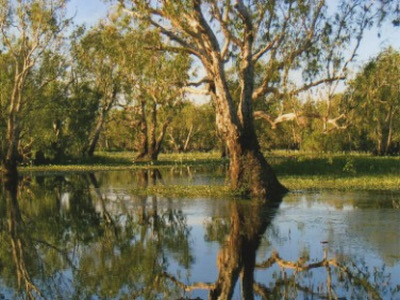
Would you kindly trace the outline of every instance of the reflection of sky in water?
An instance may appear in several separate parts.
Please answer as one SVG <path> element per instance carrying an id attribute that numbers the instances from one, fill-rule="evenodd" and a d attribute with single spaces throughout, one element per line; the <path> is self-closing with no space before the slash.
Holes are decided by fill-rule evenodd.
<path id="1" fill-rule="evenodd" d="M 385 208 L 376 208 L 372 206 L 378 202 L 384 207 L 394 196 L 382 194 L 369 193 L 339 192 L 292 193 L 286 196 L 271 225 L 264 234 L 264 238 L 257 252 L 257 262 L 263 261 L 268 258 L 273 251 L 277 251 L 282 259 L 294 261 L 303 256 L 311 262 L 322 260 L 327 249 L 329 258 L 340 257 L 344 259 L 348 258 L 359 264 L 366 264 L 370 269 L 377 268 L 387 265 L 387 271 L 391 273 L 394 285 L 400 284 L 400 234 L 398 230 L 400 223 L 400 217 L 397 210 Z M 191 238 L 190 243 L 194 258 L 194 262 L 187 271 L 183 269 L 171 260 L 169 270 L 173 274 L 178 274 L 179 279 L 186 284 L 197 282 L 213 282 L 218 278 L 216 260 L 219 249 L 219 243 L 214 241 L 205 241 L 206 232 L 204 223 L 213 216 L 229 218 L 229 205 L 227 201 L 211 199 L 197 199 L 177 200 L 158 198 L 158 209 L 162 210 L 168 207 L 182 210 L 187 219 L 187 225 L 191 227 Z M 256 270 L 256 280 L 266 283 L 271 277 L 273 272 L 279 272 L 279 268 L 275 266 L 268 271 Z M 121 209 L 121 202 L 116 200 L 124 197 L 117 197 L 115 193 L 110 193 L 107 204 L 110 211 Z M 326 281 L 326 272 L 324 268 L 313 270 L 315 285 L 322 284 Z M 196 291 L 189 293 L 193 297 L 207 298 L 208 291 Z M 136 196 L 126 196 L 124 202 L 129 206 L 137 206 L 138 202 L 132 202 Z M 181 183 L 188 179 L 184 176 L 179 179 L 172 180 L 166 179 L 171 184 Z M 146 206 L 151 207 L 151 196 L 143 202 Z M 237 284 L 235 295 L 240 296 L 240 288 Z"/>
<path id="2" fill-rule="evenodd" d="M 356 263 L 358 268 L 364 272 L 372 272 L 386 266 L 385 273 L 391 276 L 390 288 L 400 285 L 400 222 L 398 193 L 354 192 L 342 192 L 325 191 L 321 192 L 290 193 L 285 197 L 262 238 L 261 243 L 257 251 L 257 263 L 265 261 L 275 250 L 282 259 L 295 262 L 302 256 L 308 264 L 323 260 L 325 250 L 330 259 L 336 258 L 343 263 L 350 261 Z M 160 239 L 166 261 L 167 272 L 189 286 L 195 282 L 214 283 L 218 277 L 217 257 L 230 228 L 232 202 L 227 200 L 202 198 L 194 199 L 179 199 L 136 195 L 132 188 L 139 184 L 141 174 L 130 171 L 97 173 L 94 182 L 87 177 L 71 177 L 61 184 L 57 193 L 50 189 L 46 192 L 49 196 L 48 201 L 58 201 L 57 210 L 66 224 L 78 214 L 78 219 L 87 217 L 96 219 L 95 215 L 100 216 L 100 223 L 107 214 L 113 218 L 122 231 L 143 211 L 149 216 L 156 210 L 162 216 L 172 211 L 178 216 L 183 216 L 183 225 L 188 231 L 189 254 L 192 258 L 186 269 L 180 258 L 182 241 L 176 240 L 180 235 L 172 235 L 172 240 L 164 240 L 165 236 L 159 236 L 144 224 L 136 225 L 150 232 L 145 243 L 151 243 Z M 121 259 L 125 250 L 119 245 L 108 244 L 108 238 L 103 236 L 102 228 L 98 234 L 94 224 L 84 222 L 82 227 L 67 227 L 64 231 L 65 235 L 89 237 L 87 243 L 80 241 L 74 246 L 69 254 L 74 264 L 79 267 L 82 259 L 86 261 L 103 259 L 109 265 Z M 162 180 L 156 184 L 178 184 L 205 183 L 214 184 L 223 182 L 223 177 L 216 175 L 208 177 L 201 171 L 182 169 L 162 170 Z M 296 276 L 299 283 L 322 292 L 327 279 L 326 268 L 317 268 L 306 274 L 301 272 Z M 76 272 L 65 266 L 51 276 L 64 283 L 57 288 L 67 297 L 75 292 L 74 281 Z M 269 269 L 255 269 L 255 280 L 267 287 L 283 276 L 282 269 L 275 264 Z M 22 212 L 29 205 L 47 212 L 47 205 L 39 205 L 43 200 L 39 197 L 20 203 Z M 12 297 L 13 293 L 0 273 L 0 296 Z M 186 294 L 193 298 L 208 299 L 208 290 L 197 290 Z M 136 249 L 135 244 L 140 240 L 141 228 L 129 242 L 128 250 Z M 348 293 L 337 286 L 337 297 L 356 297 L 357 294 Z M 233 299 L 240 299 L 241 286 L 237 282 Z M 118 277 L 118 270 L 104 275 L 105 280 Z M 98 270 L 86 269 L 80 273 L 96 276 Z M 120 295 L 128 291 L 129 285 L 122 285 L 119 291 Z M 385 299 L 394 298 L 385 292 L 380 295 Z M 88 183 L 79 186 L 79 190 L 74 190 L 74 183 Z M 66 238 L 66 242 L 74 245 L 77 241 Z M 112 252 L 98 250 L 111 246 Z M 303 299 L 304 295 L 300 293 L 293 298 Z M 293 271 L 287 269 L 287 277 L 293 275 Z M 134 250 L 133 255 L 140 257 L 141 253 Z M 110 243 L 119 242 L 111 236 Z M 98 261 L 94 261 L 94 267 L 102 264 Z M 137 268 L 128 263 L 125 268 Z M 170 224 L 166 221 L 166 231 Z M 80 215 L 82 209 L 87 212 Z M 113 257 L 107 257 L 111 252 Z"/>
<path id="3" fill-rule="evenodd" d="M 353 193 L 325 192 L 324 193 L 290 194 L 286 197 L 272 223 L 264 235 L 263 241 L 257 252 L 257 262 L 265 261 L 273 251 L 277 251 L 282 259 L 289 260 L 294 262 L 303 256 L 310 262 L 314 262 L 322 260 L 327 249 L 328 258 L 349 259 L 362 267 L 365 264 L 371 272 L 375 268 L 379 269 L 386 265 L 386 270 L 392 277 L 391 285 L 395 286 L 400 284 L 400 234 L 398 230 L 400 223 L 400 217 L 398 211 L 393 209 L 357 208 L 357 201 L 353 201 L 355 196 L 359 196 L 364 204 L 378 197 L 381 202 L 390 201 L 391 197 L 365 193 L 358 195 Z M 191 277 L 184 283 L 205 282 L 214 282 L 217 278 L 216 256 L 219 250 L 218 242 L 205 242 L 203 237 L 207 234 L 201 220 L 213 213 L 206 207 L 215 205 L 215 200 L 195 202 L 191 202 L 186 202 L 183 211 L 188 218 L 187 222 L 192 226 L 192 249 L 194 253 L 195 261 L 189 272 L 181 272 Z M 274 272 L 280 273 L 280 269 L 276 265 L 267 271 L 257 270 L 255 277 L 257 281 L 265 283 L 270 282 Z M 314 286 L 323 285 L 326 281 L 326 268 L 320 268 L 313 271 Z M 196 291 L 189 294 L 193 297 L 207 298 L 207 291 Z M 240 299 L 240 286 L 236 285 L 236 298 Z M 177 272 L 178 267 L 172 263 L 171 272 Z M 339 298 L 341 290 L 337 290 Z M 223 206 L 228 203 L 218 203 Z"/>
<path id="4" fill-rule="evenodd" d="M 257 261 L 260 262 L 267 259 L 273 251 L 277 251 L 281 258 L 295 262 L 301 257 L 305 257 L 310 262 L 321 261 L 326 250 L 329 258 L 349 259 L 361 265 L 366 264 L 369 269 L 378 268 L 387 265 L 386 271 L 392 274 L 392 285 L 400 284 L 400 234 L 398 230 L 400 223 L 398 211 L 388 207 L 393 199 L 397 199 L 397 195 L 361 192 L 309 192 L 307 193 L 293 193 L 286 196 L 271 224 L 265 233 L 261 244 L 257 252 Z M 195 282 L 214 282 L 218 276 L 216 260 L 220 245 L 215 241 L 205 241 L 206 232 L 205 224 L 212 217 L 224 217 L 229 221 L 229 201 L 210 199 L 192 199 L 182 200 L 158 198 L 158 209 L 162 211 L 168 207 L 181 210 L 186 217 L 186 223 L 191 229 L 190 245 L 195 260 L 187 271 L 171 259 L 168 270 L 186 284 L 190 285 Z M 205 184 L 223 182 L 222 178 L 217 176 L 211 179 L 201 173 L 191 172 L 181 168 L 163 175 L 162 184 Z M 108 195 L 107 210 L 121 210 L 121 202 L 131 209 L 138 205 L 134 195 L 129 195 L 126 189 L 129 183 L 122 181 L 119 189 L 102 192 Z M 266 284 L 270 282 L 274 272 L 279 274 L 280 270 L 276 265 L 266 271 L 258 269 L 255 273 L 255 279 Z M 321 268 L 313 270 L 314 285 L 323 285 L 326 280 L 326 269 Z M 191 291 L 190 297 L 208 298 L 208 291 Z M 150 196 L 140 203 L 149 208 L 153 204 Z M 240 287 L 238 283 L 235 290 L 235 297 L 240 297 Z"/>

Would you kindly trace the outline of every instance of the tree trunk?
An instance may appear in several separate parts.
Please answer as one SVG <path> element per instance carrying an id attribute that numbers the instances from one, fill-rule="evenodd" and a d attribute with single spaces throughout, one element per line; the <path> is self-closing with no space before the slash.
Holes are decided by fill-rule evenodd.
<path id="1" fill-rule="evenodd" d="M 393 129 L 392 131 L 393 125 L 393 117 L 395 112 L 394 111 L 393 107 L 391 107 L 387 118 L 388 120 L 387 137 L 386 141 L 384 154 L 386 155 L 389 154 L 390 148 L 392 143 Z"/>
<path id="2" fill-rule="evenodd" d="M 92 157 L 94 153 L 96 147 L 105 121 L 108 113 L 111 109 L 115 101 L 117 93 L 117 91 L 116 87 L 113 87 L 113 90 L 109 92 L 109 93 L 104 100 L 105 103 L 95 127 L 91 137 L 87 148 L 86 153 L 89 157 Z"/>
<path id="3" fill-rule="evenodd" d="M 155 148 L 150 150 L 150 158 L 153 162 L 154 161 L 158 160 L 158 156 L 161 150 L 161 146 L 163 142 L 167 128 L 169 124 L 169 122 L 168 120 L 164 122 L 159 135 L 157 139 L 155 144 Z"/>
<path id="4" fill-rule="evenodd" d="M 376 154 L 379 156 L 383 155 L 382 154 L 384 141 L 383 140 L 383 131 L 382 126 L 378 117 L 378 121 L 377 126 L 375 130 L 377 138 L 376 136 L 376 141 L 377 139 Z"/>
<path id="5" fill-rule="evenodd" d="M 141 160 L 145 158 L 148 153 L 148 142 L 147 133 L 148 135 L 147 128 L 147 124 L 145 107 L 146 103 L 143 99 L 141 102 L 140 111 L 140 133 L 139 152 L 137 156 L 136 155 L 136 160 Z"/>
<path id="6" fill-rule="evenodd" d="M 23 72 L 18 73 L 18 65 L 16 65 L 17 70 L 16 73 L 17 74 L 14 79 L 14 85 L 13 90 L 11 96 L 10 103 L 9 114 L 7 122 L 7 149 L 6 156 L 4 162 L 4 166 L 6 174 L 12 176 L 17 176 L 18 151 L 18 147 L 20 136 L 20 119 L 19 117 L 21 109 L 23 84 L 25 83 L 25 81 L 28 70 L 27 68 L 23 68 Z"/>
<path id="7" fill-rule="evenodd" d="M 261 152 L 253 122 L 253 110 L 254 70 L 252 58 L 252 47 L 253 43 L 252 30 L 252 25 L 246 22 L 246 38 L 242 47 L 239 77 L 241 93 L 239 99 L 239 104 L 237 109 L 235 109 L 233 99 L 228 84 L 224 67 L 224 63 L 221 58 L 218 43 L 215 36 L 211 33 L 211 29 L 205 24 L 206 29 L 209 30 L 210 43 L 214 47 L 209 53 L 210 61 L 203 59 L 203 63 L 208 73 L 208 77 L 213 79 L 213 84 L 210 88 L 210 92 L 216 104 L 216 122 L 219 133 L 223 138 L 229 151 L 230 165 L 229 169 L 232 189 L 242 193 L 258 197 L 269 197 L 287 192 L 287 189 L 279 182 L 270 166 Z"/>
<path id="8" fill-rule="evenodd" d="M 150 132 L 148 132 L 147 127 L 147 122 L 145 112 L 145 102 L 142 102 L 141 107 L 141 133 L 140 148 L 139 153 L 136 159 L 139 160 L 147 160 L 156 161 L 160 152 L 162 143 L 164 139 L 167 128 L 169 124 L 169 120 L 165 121 L 162 126 L 158 137 L 156 137 L 157 131 L 157 125 L 158 120 L 157 115 L 157 104 L 155 101 L 152 103 L 151 118 L 151 123 Z"/>
<path id="9" fill-rule="evenodd" d="M 250 140 L 246 141 L 246 137 L 242 139 L 236 140 L 230 137 L 228 141 L 229 154 L 230 158 L 230 164 L 229 168 L 231 180 L 231 187 L 235 190 L 257 196 L 262 197 L 285 193 L 287 189 L 279 183 L 272 169 L 264 157 L 260 150 L 256 136 L 251 133 L 248 134 L 253 135 L 253 141 Z"/>
<path id="10" fill-rule="evenodd" d="M 93 157 L 95 149 L 97 145 L 101 133 L 105 118 L 105 116 L 104 112 L 103 112 L 98 121 L 95 128 L 92 136 L 90 140 L 89 145 L 87 152 L 87 154 L 89 157 Z"/>
<path id="11" fill-rule="evenodd" d="M 156 153 L 157 142 L 156 138 L 157 122 L 157 105 L 155 101 L 154 100 L 152 104 L 151 117 L 151 127 L 149 135 L 148 157 L 148 159 L 153 160 L 157 160 L 158 154 L 159 153 Z"/>
<path id="12" fill-rule="evenodd" d="M 230 171 L 231 188 L 241 193 L 248 194 L 258 197 L 267 197 L 285 193 L 287 190 L 278 180 L 274 172 L 262 154 L 260 148 L 253 124 L 253 115 L 251 110 L 251 98 L 244 98 L 243 102 L 247 102 L 245 106 L 250 106 L 245 108 L 243 113 L 238 118 L 235 113 L 230 95 L 222 80 L 221 81 L 215 80 L 216 84 L 216 93 L 214 97 L 216 104 L 216 115 L 217 127 L 227 146 L 230 160 L 229 173 Z M 219 79 L 224 78 L 220 75 Z"/>
<path id="13" fill-rule="evenodd" d="M 282 198 L 275 198 L 271 204 L 267 205 L 263 202 L 259 201 L 251 204 L 233 202 L 230 209 L 231 226 L 229 234 L 224 245 L 218 254 L 217 261 L 219 272 L 218 278 L 212 290 L 210 290 L 209 299 L 231 299 L 236 283 L 241 275 L 242 288 L 242 299 L 254 299 L 253 282 L 254 284 L 254 274 L 256 259 L 256 253 L 263 235 L 271 222 Z"/>
<path id="14" fill-rule="evenodd" d="M 183 148 L 183 152 L 187 152 L 190 140 L 191 140 L 193 130 L 194 126 L 195 125 L 191 124 L 189 131 L 185 140 L 185 142 Z"/>
<path id="15" fill-rule="evenodd" d="M 20 136 L 20 115 L 23 103 L 23 99 L 22 95 L 25 85 L 27 76 L 34 63 L 30 58 L 30 55 L 26 56 L 22 55 L 21 57 L 14 56 L 15 62 L 15 69 L 12 92 L 10 97 L 9 112 L 7 123 L 7 149 L 6 156 L 3 162 L 6 174 L 16 177 L 17 175 L 18 151 L 18 147 Z M 20 65 L 21 61 L 22 59 L 22 65 Z M 18 53 L 22 54 L 22 52 Z"/>
<path id="16" fill-rule="evenodd" d="M 6 156 L 4 161 L 4 165 L 5 171 L 8 176 L 17 176 L 18 150 L 18 146 L 20 134 L 19 121 L 17 114 L 13 109 L 10 113 L 10 116 L 7 123 L 7 149 Z"/>

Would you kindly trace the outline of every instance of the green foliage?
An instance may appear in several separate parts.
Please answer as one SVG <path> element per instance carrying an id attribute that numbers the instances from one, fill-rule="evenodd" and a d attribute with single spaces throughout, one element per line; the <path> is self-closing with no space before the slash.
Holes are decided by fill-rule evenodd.
<path id="1" fill-rule="evenodd" d="M 24 118 L 28 123 L 23 132 L 22 142 L 29 144 L 29 157 L 33 160 L 35 164 L 39 164 L 47 162 L 58 163 L 73 157 L 77 157 L 81 155 L 89 137 L 91 129 L 95 120 L 100 95 L 92 90 L 85 84 L 73 84 L 65 83 L 63 79 L 59 78 L 50 82 L 37 93 L 31 103 Z M 38 154 L 44 156 L 44 160 L 38 159 Z"/>
<path id="2" fill-rule="evenodd" d="M 34 138 L 30 133 L 32 120 L 36 120 L 41 113 L 42 103 L 39 104 L 38 99 L 43 96 L 47 97 L 44 90 L 52 81 L 57 80 L 61 76 L 63 60 L 61 56 L 62 32 L 69 24 L 70 20 L 66 19 L 64 13 L 65 0 L 48 1 L 44 0 L 35 0 L 33 1 L 5 1 L 1 3 L 0 16 L 1 33 L 0 38 L 0 66 L 2 70 L 0 78 L 1 93 L 0 128 L 3 137 L 0 150 L 1 158 L 7 166 L 16 167 L 17 162 L 29 158 L 31 148 Z"/>
<path id="3" fill-rule="evenodd" d="M 354 159 L 351 157 L 347 157 L 346 160 L 346 162 L 343 168 L 343 170 L 344 172 L 355 176 L 356 172 L 354 165 Z"/>
<path id="4" fill-rule="evenodd" d="M 365 65 L 363 69 L 351 84 L 344 98 L 344 105 L 351 107 L 351 117 L 353 125 L 350 131 L 351 136 L 356 149 L 364 151 L 372 151 L 379 155 L 386 155 L 390 153 L 394 154 L 399 152 L 400 134 L 400 120 L 399 116 L 400 98 L 399 88 L 400 80 L 400 53 L 389 47 Z"/>
<path id="5" fill-rule="evenodd" d="M 399 52 L 389 48 L 365 65 L 363 69 L 351 83 L 349 87 L 344 93 L 331 96 L 328 101 L 318 101 L 312 98 L 304 102 L 297 99 L 283 99 L 280 103 L 273 98 L 255 103 L 255 109 L 263 111 L 269 118 L 269 120 L 261 119 L 256 121 L 257 128 L 261 146 L 266 150 L 273 149 L 300 149 L 304 151 L 324 152 L 355 151 L 371 152 L 378 155 L 399 154 L 400 144 L 399 110 L 400 102 L 398 87 L 400 81 L 399 74 Z M 274 126 L 269 124 L 285 112 L 296 112 L 296 119 L 279 123 Z"/>
<path id="6" fill-rule="evenodd" d="M 206 104 L 199 106 L 189 102 L 184 102 L 180 111 L 172 120 L 172 121 L 167 132 L 167 137 L 168 145 L 164 148 L 167 150 L 177 152 L 204 151 L 217 150 L 218 145 L 215 124 L 215 113 L 210 104 Z"/>
<path id="7" fill-rule="evenodd" d="M 110 112 L 109 118 L 103 129 L 99 142 L 99 151 L 133 151 L 137 149 L 137 141 L 139 129 L 137 125 L 136 114 L 132 113 L 129 109 L 117 109 Z"/>

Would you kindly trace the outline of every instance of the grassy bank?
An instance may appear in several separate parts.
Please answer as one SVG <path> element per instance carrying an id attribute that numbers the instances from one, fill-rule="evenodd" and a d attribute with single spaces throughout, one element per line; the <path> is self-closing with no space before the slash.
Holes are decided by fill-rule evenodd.
<path id="1" fill-rule="evenodd" d="M 221 159 L 217 152 L 201 153 L 159 154 L 159 160 L 155 162 L 145 161 L 135 161 L 133 152 L 97 152 L 95 156 L 65 162 L 61 164 L 53 165 L 31 165 L 19 167 L 19 171 L 23 173 L 26 172 L 67 171 L 90 171 L 113 170 L 131 169 L 150 168 L 159 168 L 177 166 L 216 165 L 227 163 L 228 159 Z"/>
<path id="2" fill-rule="evenodd" d="M 376 157 L 365 154 L 354 153 L 348 154 L 320 154 L 296 152 L 277 151 L 266 153 L 267 160 L 271 163 L 281 181 L 291 190 L 317 189 L 364 190 L 400 190 L 400 157 Z M 191 167 L 202 166 L 215 166 L 229 163 L 226 159 L 221 159 L 218 153 L 161 154 L 158 162 L 135 162 L 131 152 L 113 152 L 111 153 L 96 153 L 95 157 L 73 162 L 67 162 L 62 165 L 26 166 L 19 169 L 21 173 L 42 172 L 48 173 L 57 172 L 76 172 L 152 168 L 165 168 L 177 166 L 187 166 Z M 219 190 L 204 186 L 195 188 L 204 190 L 201 194 L 209 195 L 226 191 L 218 186 Z M 190 193 L 187 187 L 180 192 L 178 187 L 174 187 L 176 193 Z M 164 192 L 167 192 L 168 187 L 164 187 Z M 161 189 L 155 192 L 162 193 Z M 197 193 L 200 191 L 192 191 Z"/>
<path id="3" fill-rule="evenodd" d="M 376 157 L 364 154 L 353 153 L 348 155 L 313 155 L 299 154 L 283 157 L 271 156 L 270 160 L 282 182 L 291 190 L 306 189 L 330 189 L 353 190 L 400 190 L 400 157 Z"/>

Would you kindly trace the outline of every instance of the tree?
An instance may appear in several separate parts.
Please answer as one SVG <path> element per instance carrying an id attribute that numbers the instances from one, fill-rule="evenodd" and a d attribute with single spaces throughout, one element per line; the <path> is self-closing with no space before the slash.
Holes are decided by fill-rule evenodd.
<path id="1" fill-rule="evenodd" d="M 43 56 L 40 62 L 30 74 L 30 81 L 25 90 L 27 94 L 29 93 L 30 100 L 21 116 L 21 120 L 22 128 L 20 137 L 21 143 L 19 150 L 23 163 L 30 161 L 37 163 L 44 163 L 50 161 L 60 161 L 64 159 L 68 151 L 70 142 L 66 135 L 65 122 L 66 124 L 69 116 L 68 111 L 70 107 L 70 103 L 68 93 L 70 83 L 68 79 L 68 66 L 65 56 L 61 53 L 55 53 L 51 51 L 46 51 Z M 43 82 L 47 83 L 40 88 L 36 88 Z"/>
<path id="2" fill-rule="evenodd" d="M 138 79 L 137 84 L 140 102 L 140 111 L 141 145 L 137 159 L 144 159 L 157 160 L 166 131 L 171 121 L 173 115 L 178 111 L 176 108 L 182 100 L 180 88 L 187 79 L 187 73 L 189 65 L 188 57 L 184 55 L 176 55 L 171 57 L 166 53 L 159 53 L 151 57 L 149 62 L 146 66 L 146 69 L 142 71 L 143 81 Z M 159 120 L 162 113 L 164 121 Z M 149 121 L 145 118 L 148 113 Z"/>
<path id="3" fill-rule="evenodd" d="M 32 71 L 40 62 L 47 49 L 56 48 L 60 45 L 61 34 L 62 30 L 68 25 L 69 20 L 64 17 L 64 8 L 66 0 L 35 0 L 27 2 L 21 1 L 2 1 L 0 11 L 0 27 L 1 31 L 0 40 L 0 50 L 10 57 L 11 64 L 7 70 L 10 77 L 5 91 L 1 91 L 7 95 L 2 95 L 2 100 L 7 101 L 6 108 L 7 109 L 6 120 L 7 124 L 5 157 L 3 159 L 3 166 L 8 174 L 17 174 L 18 151 L 21 129 L 21 115 L 27 104 L 30 100 L 30 96 L 26 92 L 26 87 L 29 82 Z M 35 88 L 39 88 L 47 83 L 47 79 Z"/>
<path id="4" fill-rule="evenodd" d="M 83 82 L 87 82 L 89 88 L 100 96 L 98 102 L 96 113 L 96 119 L 90 132 L 86 145 L 83 150 L 83 154 L 89 156 L 93 156 L 95 150 L 103 127 L 109 113 L 116 103 L 122 86 L 122 67 L 120 47 L 121 37 L 114 26 L 101 23 L 86 33 L 83 28 L 78 29 L 76 33 L 77 37 L 80 37 L 79 42 L 74 42 L 72 49 L 73 55 L 78 64 L 75 71 L 78 76 L 76 80 Z"/>
<path id="5" fill-rule="evenodd" d="M 375 58 L 369 61 L 351 84 L 344 98 L 345 105 L 352 108 L 352 120 L 353 130 L 358 131 L 358 137 L 362 138 L 363 136 L 374 144 L 374 149 L 362 149 L 365 150 L 372 150 L 379 155 L 386 155 L 394 151 L 394 144 L 400 142 L 400 136 L 398 133 L 400 129 L 399 115 L 400 109 L 400 53 L 391 48 L 387 48 Z"/>
<path id="6" fill-rule="evenodd" d="M 215 104 L 217 127 L 229 150 L 231 187 L 237 190 L 242 190 L 255 196 L 263 196 L 285 192 L 286 188 L 280 184 L 271 168 L 261 153 L 253 122 L 253 101 L 265 97 L 289 97 L 316 86 L 341 79 L 343 75 L 336 77 L 332 72 L 343 59 L 342 53 L 348 44 L 354 40 L 358 41 L 364 29 L 370 25 L 376 11 L 376 6 L 366 1 L 341 1 L 333 16 L 329 17 L 326 1 L 240 1 L 209 1 L 205 0 L 175 1 L 170 0 L 164 1 L 120 0 L 122 10 L 148 25 L 157 29 L 166 39 L 165 49 L 186 52 L 197 58 L 199 63 L 204 67 L 206 78 L 192 84 L 196 86 L 206 85 Z M 227 67 L 229 63 L 237 66 L 237 71 L 232 75 L 238 78 L 240 91 L 237 106 L 229 88 Z M 255 85 L 255 66 L 262 61 L 264 66 L 259 85 Z M 292 79 L 295 71 L 303 71 L 304 80 L 297 84 Z M 327 74 L 321 74 L 320 69 L 329 64 Z"/>
<path id="7" fill-rule="evenodd" d="M 159 51 L 160 38 L 157 32 L 146 29 L 128 29 L 124 37 L 124 47 L 122 50 L 124 58 L 124 74 L 127 80 L 126 98 L 130 100 L 130 104 L 135 106 L 134 112 L 136 112 L 138 117 L 137 127 L 139 128 L 139 140 L 137 160 L 157 160 L 166 131 L 174 115 L 179 114 L 179 106 L 183 98 L 183 94 L 181 88 L 188 79 L 188 72 L 190 65 L 190 61 L 189 56 L 185 53 L 172 53 Z"/>

